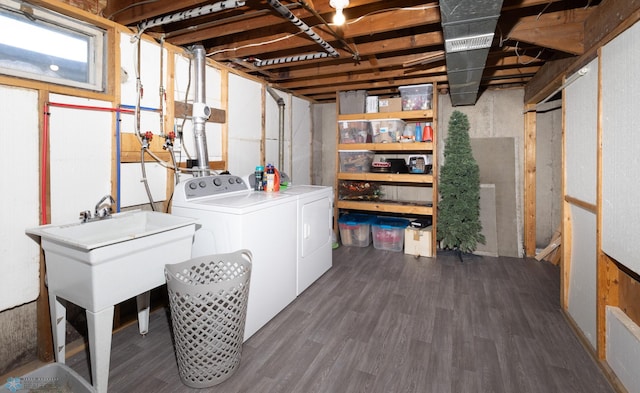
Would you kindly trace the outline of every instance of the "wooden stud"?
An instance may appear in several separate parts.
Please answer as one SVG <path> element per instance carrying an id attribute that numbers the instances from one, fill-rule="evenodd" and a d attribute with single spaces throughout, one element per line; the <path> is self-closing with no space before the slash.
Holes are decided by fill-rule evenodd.
<path id="1" fill-rule="evenodd" d="M 535 255 L 536 241 L 536 117 L 535 104 L 525 104 L 524 127 L 524 223 L 524 241 L 525 255 L 531 257 Z"/>
<path id="2" fill-rule="evenodd" d="M 570 274 L 572 230 L 571 226 L 570 205 L 566 199 L 566 176 L 567 172 L 566 167 L 566 98 L 563 91 L 562 100 L 562 114 L 561 159 L 562 163 L 561 178 L 561 195 L 565 197 L 562 201 L 561 206 L 561 241 L 563 246 L 561 250 L 560 271 L 560 300 L 562 309 L 568 313 L 568 294 L 570 279 L 569 274 Z"/>
<path id="3" fill-rule="evenodd" d="M 37 309 L 37 355 L 39 360 L 48 362 L 54 359 L 53 342 L 48 295 L 48 290 L 45 281 L 46 267 L 44 253 L 41 248 L 39 265 L 40 273 L 40 290 L 36 305 Z M 40 138 L 40 144 L 39 157 L 42 157 L 43 149 L 48 149 L 48 145 L 45 144 L 43 138 L 43 130 L 44 124 L 48 121 L 43 110 L 49 98 L 49 92 L 45 90 L 40 90 L 38 97 L 38 114 Z M 49 161 L 40 163 L 41 170 L 44 170 L 47 180 L 46 187 L 47 193 L 50 188 L 49 180 L 50 176 L 49 171 Z M 50 195 L 46 194 L 47 222 L 50 220 Z M 38 175 L 43 176 L 42 171 Z M 41 193 L 46 191 L 41 189 Z"/>

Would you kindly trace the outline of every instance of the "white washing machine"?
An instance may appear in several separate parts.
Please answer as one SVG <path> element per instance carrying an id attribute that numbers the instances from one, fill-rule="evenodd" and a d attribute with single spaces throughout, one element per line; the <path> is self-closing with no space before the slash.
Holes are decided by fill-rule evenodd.
<path id="1" fill-rule="evenodd" d="M 278 192 L 256 192 L 248 188 L 247 183 L 239 177 L 230 175 L 213 175 L 185 180 L 178 184 L 175 189 L 172 204 L 172 214 L 199 219 L 192 250 L 192 257 L 237 251 L 241 249 L 248 249 L 253 253 L 252 270 L 244 337 L 245 341 L 296 298 L 297 292 L 297 199 L 295 195 Z"/>
<path id="2" fill-rule="evenodd" d="M 328 270 L 332 267 L 332 236 L 333 214 L 333 187 L 302 185 L 294 185 L 279 193 L 293 195 L 297 198 L 297 244 L 296 248 L 297 260 L 297 295 L 299 295 Z"/>

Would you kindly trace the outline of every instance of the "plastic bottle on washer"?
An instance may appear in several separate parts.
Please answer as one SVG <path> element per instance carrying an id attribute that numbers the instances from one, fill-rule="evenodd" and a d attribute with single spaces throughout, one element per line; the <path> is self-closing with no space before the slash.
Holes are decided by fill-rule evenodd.
<path id="1" fill-rule="evenodd" d="M 266 168 L 266 186 L 265 190 L 268 192 L 273 192 L 275 189 L 275 172 L 274 167 L 272 164 L 268 164 Z"/>
<path id="2" fill-rule="evenodd" d="M 263 185 L 263 179 L 264 167 L 262 166 L 256 166 L 255 173 L 255 185 L 254 190 L 257 191 L 262 191 L 264 190 Z"/>

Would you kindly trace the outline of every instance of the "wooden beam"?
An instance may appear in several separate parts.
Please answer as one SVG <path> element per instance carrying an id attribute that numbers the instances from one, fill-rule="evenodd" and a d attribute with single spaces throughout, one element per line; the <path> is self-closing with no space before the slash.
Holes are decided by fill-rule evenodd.
<path id="1" fill-rule="evenodd" d="M 525 255 L 531 257 L 535 255 L 536 243 L 536 118 L 535 105 L 525 105 L 524 126 L 524 241 Z"/>
<path id="2" fill-rule="evenodd" d="M 508 34 L 509 39 L 526 42 L 542 47 L 555 49 L 580 56 L 584 51 L 583 41 L 584 37 L 584 22 L 594 9 L 590 8 L 588 9 L 579 9 L 569 10 L 521 18 L 517 24 Z"/>
<path id="3" fill-rule="evenodd" d="M 546 63 L 525 88 L 525 104 L 539 102 L 562 85 L 562 78 L 576 71 L 596 57 L 598 49 L 635 23 L 640 19 L 640 0 L 621 1 L 605 0 L 588 17 L 584 22 L 585 26 L 584 53 L 579 57 L 573 57 Z"/>
<path id="4" fill-rule="evenodd" d="M 42 248 L 40 252 L 39 268 L 40 290 L 36 305 L 37 353 L 38 360 L 50 362 L 54 357 L 53 339 L 48 296 L 48 289 L 45 280 L 46 273 L 45 258 Z M 39 152 L 39 157 L 43 157 L 43 151 L 47 152 L 46 157 L 49 158 L 48 145 L 43 144 L 44 138 L 44 124 L 48 121 L 47 114 L 44 113 L 43 109 L 49 100 L 49 91 L 40 90 L 38 96 L 38 106 L 41 110 L 38 111 L 39 132 L 40 147 Z M 50 219 L 50 168 L 49 161 L 40 163 L 41 170 L 45 171 L 47 182 L 45 186 L 48 194 L 45 196 L 48 215 L 47 217 L 47 224 Z M 41 188 L 40 193 L 46 192 Z M 43 221 L 39 224 L 45 224 Z M 40 172 L 40 176 L 44 175 Z"/>
<path id="5" fill-rule="evenodd" d="M 129 133 L 121 133 L 121 163 L 135 163 L 141 161 L 141 145 L 135 134 Z M 164 141 L 161 137 L 155 135 L 152 139 L 148 149 L 164 161 L 171 161 L 170 153 L 162 148 Z M 155 159 L 145 152 L 145 161 L 151 162 Z"/>
<path id="6" fill-rule="evenodd" d="M 574 57 L 562 59 L 553 61 L 549 61 L 545 63 L 531 80 L 525 87 L 524 100 L 525 104 L 536 104 L 544 100 L 548 95 L 552 93 L 562 85 L 564 74 L 569 66 L 573 64 L 577 58 Z"/>
<path id="7" fill-rule="evenodd" d="M 192 104 L 181 101 L 174 101 L 174 114 L 175 118 L 190 117 L 192 113 Z M 226 111 L 222 109 L 211 108 L 211 114 L 207 121 L 207 122 L 224 124 L 226 121 Z"/>
<path id="8" fill-rule="evenodd" d="M 625 30 L 637 21 L 639 17 L 640 7 L 640 0 L 627 0 L 623 1 L 609 0 L 604 0 L 585 21 L 585 31 L 584 44 L 585 48 L 591 48 L 595 47 L 617 35 L 622 31 Z"/>
<path id="9" fill-rule="evenodd" d="M 262 45 L 255 46 L 256 37 L 248 33 L 234 37 L 234 41 L 226 44 L 211 47 L 208 52 L 213 60 L 223 60 L 256 56 L 267 58 L 265 54 L 297 48 L 312 50 L 318 46 L 305 35 L 286 33 L 278 33 L 261 37 Z M 440 22 L 440 14 L 437 7 L 409 12 L 397 10 L 382 12 L 374 14 L 360 20 L 351 21 L 343 30 L 345 39 L 388 32 L 393 30 L 409 28 L 431 24 L 436 24 Z M 318 29 L 316 33 L 329 43 L 336 40 L 331 34 Z M 377 42 L 377 54 L 384 50 L 384 46 Z M 441 32 L 436 33 L 441 36 Z"/>

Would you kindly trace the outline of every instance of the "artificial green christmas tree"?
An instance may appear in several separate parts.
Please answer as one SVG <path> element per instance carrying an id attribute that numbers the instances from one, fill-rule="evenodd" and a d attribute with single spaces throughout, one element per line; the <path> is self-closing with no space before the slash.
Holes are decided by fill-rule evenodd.
<path id="1" fill-rule="evenodd" d="M 444 163 L 440 170 L 439 191 L 441 199 L 438 205 L 437 239 L 441 242 L 441 248 L 457 251 L 461 259 L 461 253 L 470 253 L 476 250 L 477 243 L 485 244 L 485 239 L 481 232 L 482 228 L 479 217 L 480 207 L 479 203 L 480 193 L 479 167 L 472 154 L 469 135 L 469 122 L 467 116 L 461 112 L 456 110 L 452 114 L 449 121 L 448 135 L 445 146 L 444 155 Z"/>

